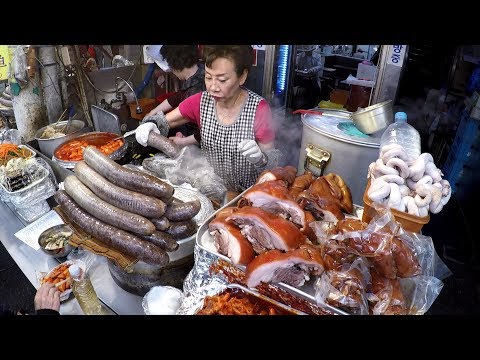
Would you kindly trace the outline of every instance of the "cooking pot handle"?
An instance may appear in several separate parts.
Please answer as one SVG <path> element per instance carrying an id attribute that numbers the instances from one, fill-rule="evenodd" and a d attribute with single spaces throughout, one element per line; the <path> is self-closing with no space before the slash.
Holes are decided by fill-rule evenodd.
<path id="1" fill-rule="evenodd" d="M 304 169 L 312 172 L 316 176 L 322 176 L 326 166 L 331 156 L 331 153 L 317 146 L 309 143 L 306 149 L 306 154 L 304 164 Z M 313 172 L 309 165 L 311 165 L 316 168 Z"/>

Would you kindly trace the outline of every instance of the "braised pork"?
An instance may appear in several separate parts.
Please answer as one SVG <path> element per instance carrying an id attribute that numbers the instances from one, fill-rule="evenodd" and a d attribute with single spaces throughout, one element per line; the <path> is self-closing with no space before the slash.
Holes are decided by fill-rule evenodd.
<path id="1" fill-rule="evenodd" d="M 303 210 L 288 191 L 283 181 L 278 180 L 261 183 L 253 186 L 249 189 L 239 201 L 238 206 L 242 207 L 246 205 L 261 208 L 266 211 L 283 217 L 290 220 L 302 228 L 305 228 L 305 214 Z"/>
<path id="2" fill-rule="evenodd" d="M 241 232 L 248 240 L 252 245 L 256 253 L 261 253 L 269 249 L 278 249 L 286 251 L 294 249 L 306 242 L 306 238 L 301 232 L 293 223 L 283 218 L 256 207 L 246 206 L 241 208 L 226 218 L 227 222 L 231 222 L 241 228 Z"/>
<path id="3" fill-rule="evenodd" d="M 288 186 L 293 183 L 295 179 L 297 171 L 296 167 L 290 166 L 286 166 L 284 167 L 278 167 L 270 169 L 265 170 L 259 175 L 257 179 L 256 184 L 258 184 L 269 181 L 276 180 L 280 180 L 285 181 Z"/>
<path id="4" fill-rule="evenodd" d="M 255 254 L 252 246 L 248 240 L 243 236 L 239 228 L 232 223 L 226 222 L 226 216 L 217 216 L 214 220 L 210 222 L 209 227 L 210 232 L 214 239 L 214 244 L 218 252 L 223 255 L 229 257 L 234 264 L 242 265 L 246 265 L 254 258 Z"/>
<path id="5" fill-rule="evenodd" d="M 305 282 L 309 280 L 311 275 L 319 275 L 323 273 L 324 269 L 324 264 L 319 249 L 309 244 L 305 244 L 296 249 L 284 253 L 278 250 L 270 250 L 259 255 L 248 264 L 246 270 L 246 283 L 248 287 L 254 287 L 262 282 L 283 282 L 295 287 L 303 286 Z"/>

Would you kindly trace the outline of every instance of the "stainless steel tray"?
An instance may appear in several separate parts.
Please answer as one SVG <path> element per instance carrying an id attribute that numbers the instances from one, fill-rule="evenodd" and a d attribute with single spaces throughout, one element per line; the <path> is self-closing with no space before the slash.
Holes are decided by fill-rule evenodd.
<path id="1" fill-rule="evenodd" d="M 197 233 L 196 242 L 199 247 L 215 256 L 233 264 L 228 257 L 217 252 L 214 245 L 214 240 L 208 230 L 209 223 L 213 220 L 219 211 L 226 207 L 236 206 L 238 201 L 248 189 L 219 209 L 205 220 L 200 227 Z M 302 286 L 298 288 L 281 282 L 276 284 L 281 288 L 312 303 L 321 308 L 323 308 L 335 314 L 344 315 L 350 315 L 346 312 L 327 304 L 317 304 L 315 297 L 315 293 L 314 284 L 317 278 L 313 278 Z M 361 212 L 363 212 L 363 208 L 354 204 L 354 216 L 350 216 L 352 217 L 361 219 Z M 235 266 L 245 272 L 245 266 L 235 265 Z"/>

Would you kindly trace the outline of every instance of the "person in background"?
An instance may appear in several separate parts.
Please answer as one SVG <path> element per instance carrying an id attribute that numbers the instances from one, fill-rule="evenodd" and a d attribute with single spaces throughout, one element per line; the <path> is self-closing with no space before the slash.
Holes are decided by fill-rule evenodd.
<path id="1" fill-rule="evenodd" d="M 149 47 L 149 51 L 157 64 L 164 72 L 171 72 L 181 81 L 180 90 L 169 97 L 146 115 L 143 122 L 148 121 L 148 118 L 154 117 L 158 112 L 168 113 L 179 105 L 184 100 L 188 97 L 194 94 L 205 90 L 204 76 L 205 76 L 204 66 L 199 60 L 199 55 L 197 45 L 160 45 Z M 198 135 L 198 126 L 192 123 L 189 123 L 176 130 L 182 133 L 177 136 L 188 136 L 194 134 Z"/>
<path id="2" fill-rule="evenodd" d="M 298 88 L 300 93 L 298 95 L 303 98 L 301 102 L 297 102 L 300 107 L 311 108 L 317 106 L 320 97 L 321 89 L 321 83 L 320 79 L 323 68 L 322 60 L 321 56 L 314 52 L 315 45 L 300 45 L 297 47 L 296 66 L 296 74 L 294 83 Z"/>
<path id="3" fill-rule="evenodd" d="M 274 146 L 275 135 L 270 107 L 266 100 L 243 86 L 246 80 L 253 61 L 253 48 L 249 45 L 205 45 L 203 49 L 205 64 L 205 79 L 206 91 L 191 96 L 180 103 L 179 107 L 173 110 L 154 123 L 150 121 L 138 126 L 135 139 L 142 145 L 146 146 L 149 132 L 153 131 L 165 135 L 169 129 L 177 127 L 188 122 L 194 122 L 199 126 L 201 134 L 201 149 L 217 174 L 224 180 L 225 185 L 229 191 L 240 192 L 254 184 L 259 173 L 265 169 L 278 166 L 281 154 Z M 197 143 L 193 136 L 183 138 L 173 138 L 177 144 L 186 145 Z"/>
<path id="4" fill-rule="evenodd" d="M 38 289 L 34 298 L 34 307 L 35 311 L 34 315 L 59 315 L 60 303 L 60 293 L 54 284 L 48 283 L 44 283 Z M 13 310 L 7 309 L 0 305 L 0 315 L 30 315 L 22 309 L 17 310 Z"/>

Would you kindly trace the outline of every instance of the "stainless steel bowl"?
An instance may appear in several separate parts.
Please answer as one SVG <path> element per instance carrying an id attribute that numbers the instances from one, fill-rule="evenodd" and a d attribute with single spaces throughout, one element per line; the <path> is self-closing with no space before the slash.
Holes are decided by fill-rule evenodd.
<path id="1" fill-rule="evenodd" d="M 56 249 L 48 250 L 45 248 L 46 244 L 46 240 L 51 236 L 63 232 L 69 232 L 73 235 L 73 230 L 69 226 L 64 224 L 60 224 L 52 227 L 46 230 L 41 233 L 38 239 L 38 243 L 43 252 L 50 256 L 57 258 L 65 257 L 73 250 L 74 246 L 73 246 L 67 242 L 63 247 Z"/>
<path id="2" fill-rule="evenodd" d="M 390 124 L 393 122 L 393 110 L 392 101 L 388 100 L 380 103 L 375 104 L 358 111 L 351 114 L 351 117 L 355 125 L 362 133 L 367 134 L 371 134 L 386 128 Z"/>
<path id="3" fill-rule="evenodd" d="M 58 157 L 58 153 L 60 149 L 64 146 L 68 146 L 68 144 L 74 141 L 84 141 L 91 145 L 97 146 L 106 144 L 107 142 L 119 137 L 119 135 L 115 133 L 105 132 L 88 132 L 90 133 L 78 135 L 69 140 L 69 141 L 59 145 L 53 152 L 52 161 L 56 162 L 61 166 L 67 169 L 74 169 L 77 162 L 82 160 L 75 161 L 63 160 Z M 116 150 L 112 153 L 107 156 L 113 160 L 118 160 L 124 157 L 126 153 L 128 148 L 128 143 L 123 139 L 123 145 Z"/>
<path id="4" fill-rule="evenodd" d="M 38 142 L 39 148 L 42 153 L 51 159 L 53 155 L 54 151 L 58 146 L 71 139 L 89 130 L 89 128 L 85 127 L 85 123 L 80 120 L 72 120 L 72 123 L 70 127 L 69 134 L 59 137 L 46 139 L 41 137 L 47 126 L 51 126 L 51 124 L 43 127 L 38 130 L 35 134 L 35 138 Z M 55 130 L 61 131 L 66 125 L 68 121 L 60 121 L 54 126 Z"/>

